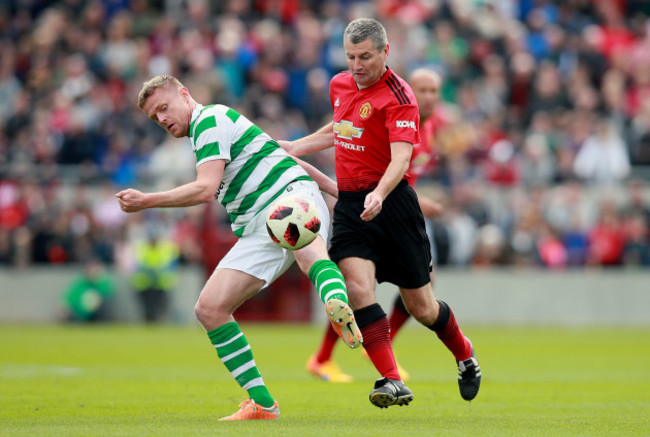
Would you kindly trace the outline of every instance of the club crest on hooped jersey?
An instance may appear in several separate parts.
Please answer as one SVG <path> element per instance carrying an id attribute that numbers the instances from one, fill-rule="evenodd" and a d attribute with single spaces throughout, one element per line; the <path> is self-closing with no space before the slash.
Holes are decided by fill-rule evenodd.
<path id="1" fill-rule="evenodd" d="M 372 113 L 373 108 L 370 102 L 366 102 L 362 104 L 360 108 L 359 113 L 360 118 L 364 120 L 368 118 Z"/>

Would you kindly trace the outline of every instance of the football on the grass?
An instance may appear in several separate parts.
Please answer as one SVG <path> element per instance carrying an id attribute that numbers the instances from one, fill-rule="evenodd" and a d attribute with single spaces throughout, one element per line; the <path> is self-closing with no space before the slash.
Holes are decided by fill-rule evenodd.
<path id="1" fill-rule="evenodd" d="M 281 198 L 272 203 L 270 207 L 266 222 L 267 230 L 272 240 L 282 247 L 291 250 L 297 250 L 311 243 L 317 237 L 321 224 L 316 206 L 313 202 L 306 198 L 294 195 L 290 195 Z"/>

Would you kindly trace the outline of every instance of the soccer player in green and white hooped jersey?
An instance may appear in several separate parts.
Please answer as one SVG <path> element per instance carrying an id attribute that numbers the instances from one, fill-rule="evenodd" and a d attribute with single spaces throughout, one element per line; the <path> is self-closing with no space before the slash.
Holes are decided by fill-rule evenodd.
<path id="1" fill-rule="evenodd" d="M 216 195 L 217 200 L 225 206 L 231 220 L 233 232 L 239 237 L 251 232 L 246 226 L 257 214 L 263 208 L 280 195 L 291 182 L 312 180 L 298 164 L 289 156 L 265 133 L 236 111 L 223 105 L 215 105 L 203 106 L 198 103 L 193 111 L 189 135 L 197 160 L 197 167 L 205 162 L 217 159 L 227 160 L 220 187 Z"/>
<path id="2" fill-rule="evenodd" d="M 328 257 L 326 243 L 329 226 L 329 213 L 315 180 L 321 184 L 324 191 L 335 193 L 336 188 L 331 180 L 314 168 L 289 156 L 274 140 L 238 112 L 223 105 L 204 106 L 196 102 L 185 87 L 172 75 L 159 75 L 144 83 L 138 102 L 139 106 L 150 118 L 175 137 L 189 136 L 197 159 L 197 177 L 195 181 L 164 192 L 145 193 L 130 187 L 115 194 L 125 212 L 136 212 L 147 208 L 192 206 L 216 199 L 225 206 L 231 220 L 233 232 L 240 238 L 220 262 L 202 290 L 195 308 L 196 317 L 205 329 L 220 359 L 242 388 L 248 391 L 250 398 L 243 402 L 236 413 L 220 420 L 242 420 L 275 419 L 279 417 L 279 407 L 264 383 L 255 363 L 250 346 L 233 317 L 234 310 L 282 274 L 295 260 L 301 269 L 314 283 L 334 327 L 350 347 L 357 347 L 363 340 L 347 300 L 347 290 L 340 270 Z M 266 231 L 265 219 L 268 208 L 274 199 L 290 194 L 296 194 L 310 199 L 316 204 L 322 223 L 318 238 L 303 248 L 292 252 L 283 249 L 272 241 Z"/>

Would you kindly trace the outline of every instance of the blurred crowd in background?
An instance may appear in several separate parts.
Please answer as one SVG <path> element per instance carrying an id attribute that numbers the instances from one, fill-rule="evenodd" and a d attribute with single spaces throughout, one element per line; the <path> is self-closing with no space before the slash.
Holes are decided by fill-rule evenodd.
<path id="1" fill-rule="evenodd" d="M 650 2 L 639 0 L 379 0 L 373 1 L 209 0 L 5 0 L 0 2 L 0 265 L 23 266 L 80 263 L 92 258 L 122 269 L 134 263 L 133 246 L 153 225 L 179 246 L 181 262 L 212 266 L 234 239 L 220 205 L 124 214 L 113 195 L 127 185 L 149 190 L 167 189 L 195 178 L 195 160 L 187 140 L 170 137 L 138 109 L 136 99 L 142 83 L 157 73 L 176 74 L 200 103 L 223 103 L 237 109 L 278 140 L 302 137 L 331 121 L 328 80 L 346 67 L 341 35 L 348 21 L 361 16 L 377 17 L 386 26 L 390 43 L 389 66 L 404 78 L 417 67 L 431 67 L 445 78 L 436 115 L 443 121 L 436 137 L 436 161 L 418 183 L 418 189 L 443 203 L 446 212 L 434 224 L 438 265 L 480 268 L 501 265 L 540 266 L 553 269 L 584 266 L 650 266 L 650 198 Z M 333 154 L 321 153 L 307 159 L 333 176 Z"/>

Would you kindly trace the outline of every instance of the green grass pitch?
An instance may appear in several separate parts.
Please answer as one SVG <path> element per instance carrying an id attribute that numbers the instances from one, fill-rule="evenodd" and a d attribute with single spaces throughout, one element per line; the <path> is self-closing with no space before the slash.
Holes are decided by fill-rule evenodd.
<path id="1" fill-rule="evenodd" d="M 226 371 L 200 327 L 103 325 L 99 326 L 0 326 L 0 436 L 302 436 L 547 436 L 650 435 L 650 328 L 622 328 L 464 327 L 474 342 L 484 375 L 481 390 L 474 402 L 463 401 L 458 394 L 455 360 L 430 331 L 410 323 L 396 339 L 395 348 L 400 363 L 412 374 L 408 384 L 416 396 L 411 406 L 379 409 L 370 404 L 367 397 L 378 374 L 360 352 L 338 344 L 334 354 L 341 367 L 356 379 L 351 384 L 331 384 L 315 379 L 305 371 L 304 364 L 319 343 L 324 326 L 302 325 L 242 324 L 266 383 L 281 406 L 282 418 L 277 421 L 223 423 L 215 419 L 233 413 L 245 395 Z"/>

